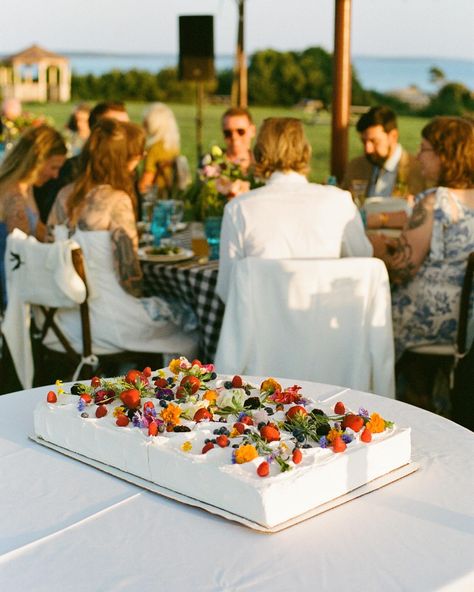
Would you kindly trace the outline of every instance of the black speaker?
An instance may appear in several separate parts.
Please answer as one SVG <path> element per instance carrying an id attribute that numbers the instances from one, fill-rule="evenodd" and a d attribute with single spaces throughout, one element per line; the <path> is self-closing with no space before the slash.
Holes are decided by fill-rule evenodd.
<path id="1" fill-rule="evenodd" d="M 213 16 L 203 15 L 196 16 L 179 16 L 179 76 L 181 80 L 192 81 L 210 81 L 215 78 L 214 61 Z"/>

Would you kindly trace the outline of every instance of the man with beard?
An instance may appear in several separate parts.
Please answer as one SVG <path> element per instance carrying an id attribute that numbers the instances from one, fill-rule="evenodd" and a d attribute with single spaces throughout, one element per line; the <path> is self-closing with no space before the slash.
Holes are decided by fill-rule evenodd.
<path id="1" fill-rule="evenodd" d="M 384 197 L 396 196 L 405 198 L 409 195 L 415 195 L 426 187 L 416 158 L 405 151 L 400 144 L 396 115 L 390 108 L 382 106 L 372 108 L 360 117 L 356 127 L 364 148 L 364 156 L 357 157 L 349 162 L 341 188 L 350 190 L 355 201 L 361 205 L 365 197 L 379 196 Z"/>

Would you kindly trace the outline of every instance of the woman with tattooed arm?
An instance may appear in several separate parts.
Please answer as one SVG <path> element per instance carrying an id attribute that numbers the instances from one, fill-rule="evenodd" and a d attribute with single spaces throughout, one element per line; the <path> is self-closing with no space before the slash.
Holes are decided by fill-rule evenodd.
<path id="1" fill-rule="evenodd" d="M 145 139 L 144 131 L 136 124 L 104 118 L 95 125 L 81 155 L 81 169 L 77 180 L 60 191 L 48 219 L 48 227 L 66 223 L 72 236 L 81 246 L 85 258 L 87 280 L 90 288 L 89 308 L 91 317 L 93 345 L 97 353 L 111 353 L 119 350 L 176 353 L 184 351 L 195 353 L 195 336 L 182 334 L 178 327 L 181 311 L 176 310 L 172 304 L 157 298 L 142 298 L 141 285 L 142 275 L 137 253 L 138 241 L 135 213 L 135 196 L 133 182 L 133 173 L 143 154 Z M 61 310 L 55 315 L 74 348 L 80 346 L 80 321 L 76 311 Z M 48 335 L 44 343 L 54 349 L 55 335 Z"/>
<path id="2" fill-rule="evenodd" d="M 385 260 L 393 285 L 392 302 L 394 330 L 397 358 L 407 349 L 424 344 L 451 344 L 455 341 L 461 287 L 468 254 L 474 250 L 474 124 L 472 120 L 455 117 L 437 117 L 423 128 L 418 157 L 424 176 L 429 179 L 437 179 L 437 186 L 418 195 L 412 215 L 400 237 L 393 240 L 378 236 L 370 237 L 374 247 L 374 255 Z"/>

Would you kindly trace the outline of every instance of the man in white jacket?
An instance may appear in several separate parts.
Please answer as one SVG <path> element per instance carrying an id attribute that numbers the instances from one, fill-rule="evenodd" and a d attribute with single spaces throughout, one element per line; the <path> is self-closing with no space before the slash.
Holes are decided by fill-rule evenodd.
<path id="1" fill-rule="evenodd" d="M 219 273 L 216 291 L 225 303 L 227 299 L 233 262 L 246 257 L 256 257 L 268 259 L 321 258 L 338 258 L 342 256 L 372 257 L 372 247 L 365 234 L 361 218 L 349 192 L 334 187 L 309 183 L 306 177 L 311 156 L 311 148 L 305 136 L 302 123 L 295 118 L 269 118 L 264 121 L 258 135 L 254 151 L 257 176 L 267 180 L 266 185 L 243 194 L 231 200 L 225 207 L 221 235 Z"/>

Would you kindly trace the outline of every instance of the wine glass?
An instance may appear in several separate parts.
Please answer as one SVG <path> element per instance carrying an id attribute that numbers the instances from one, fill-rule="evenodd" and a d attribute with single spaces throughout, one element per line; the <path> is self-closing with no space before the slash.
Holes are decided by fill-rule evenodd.
<path id="1" fill-rule="evenodd" d="M 184 203 L 180 200 L 171 200 L 172 202 L 171 210 L 170 215 L 170 229 L 173 234 L 178 231 L 179 228 L 184 216 Z"/>

